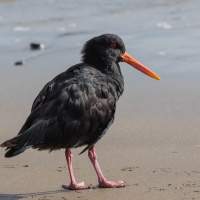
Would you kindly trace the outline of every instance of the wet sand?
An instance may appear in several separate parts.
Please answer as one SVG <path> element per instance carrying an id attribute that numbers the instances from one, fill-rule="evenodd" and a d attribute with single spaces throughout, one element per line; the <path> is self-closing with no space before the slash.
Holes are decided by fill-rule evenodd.
<path id="1" fill-rule="evenodd" d="M 128 1 L 114 5 L 108 2 L 103 4 L 94 5 L 88 1 L 88 8 L 82 9 L 77 2 L 66 5 L 52 3 L 54 7 L 43 1 L 40 5 L 47 6 L 42 15 L 39 15 L 38 2 L 34 4 L 26 1 L 1 2 L 0 7 L 1 11 L 0 18 L 1 31 L 2 35 L 1 41 L 0 90 L 0 143 L 16 135 L 29 114 L 34 99 L 45 83 L 80 60 L 80 50 L 85 41 L 92 37 L 106 32 L 119 34 L 123 39 L 127 48 L 127 52 L 161 76 L 161 81 L 156 81 L 142 74 L 126 64 L 120 64 L 125 80 L 125 92 L 118 103 L 115 121 L 107 133 L 96 145 L 98 160 L 104 174 L 109 180 L 124 180 L 126 187 L 117 189 L 98 189 L 96 175 L 86 153 L 78 155 L 83 148 L 73 149 L 74 159 L 73 163 L 76 180 L 94 186 L 90 189 L 81 191 L 70 191 L 62 189 L 61 185 L 69 182 L 69 177 L 63 150 L 50 153 L 46 151 L 41 152 L 30 149 L 18 156 L 11 159 L 4 158 L 4 148 L 0 149 L 0 200 L 33 199 L 37 200 L 58 199 L 64 200 L 73 199 L 89 200 L 96 199 L 111 199 L 120 200 L 124 199 L 151 200 L 178 200 L 200 199 L 200 139 L 199 135 L 200 125 L 199 110 L 200 112 L 199 45 L 200 23 L 198 19 L 200 2 L 196 1 L 155 1 L 151 4 L 147 1 Z M 40 42 L 45 44 L 46 48 L 40 51 L 31 51 L 28 45 L 32 42 Z M 13 64 L 21 59 L 25 60 L 25 66 L 17 67 Z M 15 31 L 17 26 L 30 27 L 30 31 Z M 27 14 L 31 6 L 36 13 L 35 16 Z M 20 15 L 20 8 L 26 8 L 24 14 L 27 18 Z M 6 8 L 14 14 L 7 17 Z M 73 15 L 76 10 L 77 16 Z"/>

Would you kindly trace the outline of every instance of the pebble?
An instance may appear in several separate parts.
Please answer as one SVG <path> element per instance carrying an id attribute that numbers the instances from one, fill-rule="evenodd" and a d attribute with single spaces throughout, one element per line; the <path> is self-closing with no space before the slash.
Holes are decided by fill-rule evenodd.
<path id="1" fill-rule="evenodd" d="M 19 61 L 15 62 L 15 65 L 24 65 L 25 63 L 25 61 Z"/>
<path id="2" fill-rule="evenodd" d="M 44 49 L 45 47 L 45 45 L 44 44 L 36 43 L 31 43 L 30 46 L 31 49 L 34 50 Z"/>

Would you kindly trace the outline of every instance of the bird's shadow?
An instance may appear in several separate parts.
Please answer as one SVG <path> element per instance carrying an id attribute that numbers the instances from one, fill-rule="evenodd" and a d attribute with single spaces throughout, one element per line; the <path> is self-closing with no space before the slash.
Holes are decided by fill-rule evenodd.
<path id="1" fill-rule="evenodd" d="M 18 200 L 24 198 L 33 197 L 31 198 L 37 197 L 42 200 L 44 198 L 42 197 L 43 195 L 45 200 L 45 196 L 47 196 L 51 197 L 51 195 L 58 193 L 73 192 L 73 191 L 78 192 L 80 191 L 78 190 L 73 190 L 61 189 L 59 190 L 50 191 L 38 192 L 29 193 L 15 194 L 6 194 L 0 193 L 0 200 Z M 100 189 L 98 185 L 94 186 L 89 189 Z"/>
<path id="2" fill-rule="evenodd" d="M 0 200 L 16 200 L 24 198 L 32 197 L 32 198 L 34 197 L 41 196 L 41 200 L 42 198 L 42 196 L 48 196 L 46 195 L 50 196 L 54 194 L 59 193 L 70 192 L 70 190 L 62 189 L 53 191 L 35 192 L 31 193 L 13 194 L 6 194 L 0 193 Z"/>

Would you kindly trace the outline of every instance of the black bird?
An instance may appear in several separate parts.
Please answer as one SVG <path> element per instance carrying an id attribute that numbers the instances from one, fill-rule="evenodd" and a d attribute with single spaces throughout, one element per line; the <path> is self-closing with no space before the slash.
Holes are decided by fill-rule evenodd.
<path id="1" fill-rule="evenodd" d="M 75 180 L 72 167 L 72 155 L 70 148 L 86 146 L 81 153 L 88 151 L 88 155 L 97 173 L 99 183 L 99 187 L 120 187 L 124 186 L 123 181 L 114 182 L 106 180 L 101 171 L 97 161 L 97 156 L 95 152 L 94 145 L 107 131 L 113 122 L 116 109 L 116 103 L 123 92 L 124 88 L 124 82 L 120 67 L 118 62 L 126 62 L 147 75 L 160 81 L 160 77 L 127 54 L 125 50 L 125 46 L 122 40 L 119 36 L 112 34 L 104 34 L 93 38 L 86 42 L 82 50 L 82 63 L 73 66 L 57 76 L 45 85 L 34 101 L 32 107 L 31 112 L 26 121 L 19 132 L 17 136 L 1 144 L 2 147 L 7 147 L 5 157 L 13 157 L 23 152 L 30 147 L 40 150 L 49 150 L 66 149 L 65 154 L 68 166 L 71 182 L 69 185 L 62 185 L 67 189 L 85 189 L 89 187 L 83 183 L 77 183 Z"/>

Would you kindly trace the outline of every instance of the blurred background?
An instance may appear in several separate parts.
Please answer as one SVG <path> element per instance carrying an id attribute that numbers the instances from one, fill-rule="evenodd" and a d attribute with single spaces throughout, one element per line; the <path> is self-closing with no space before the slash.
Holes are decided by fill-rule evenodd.
<path id="1" fill-rule="evenodd" d="M 122 37 L 126 45 L 128 51 L 141 60 L 148 59 L 146 63 L 150 67 L 163 74 L 170 73 L 180 73 L 193 70 L 197 67 L 197 63 L 199 51 L 198 41 L 199 37 L 200 15 L 198 10 L 200 2 L 196 0 L 141 0 L 91 1 L 87 0 L 83 1 L 49 0 L 0 0 L 0 17 L 1 39 L 1 69 L 5 67 L 12 67 L 16 60 L 22 60 L 27 61 L 27 65 L 38 57 L 52 56 L 56 58 L 56 62 L 65 63 L 65 68 L 79 61 L 80 57 L 79 53 L 85 41 L 95 36 L 105 33 L 115 33 Z M 44 51 L 38 52 L 29 51 L 29 43 L 34 42 L 44 43 L 46 47 Z M 51 64 L 55 66 L 51 59 L 43 65 L 50 67 Z M 71 56 L 72 52 L 76 52 L 75 57 Z M 59 67 L 63 68 L 61 63 L 55 68 Z M 189 62 L 193 62 L 191 66 Z M 189 63 L 190 67 L 187 67 Z"/>

